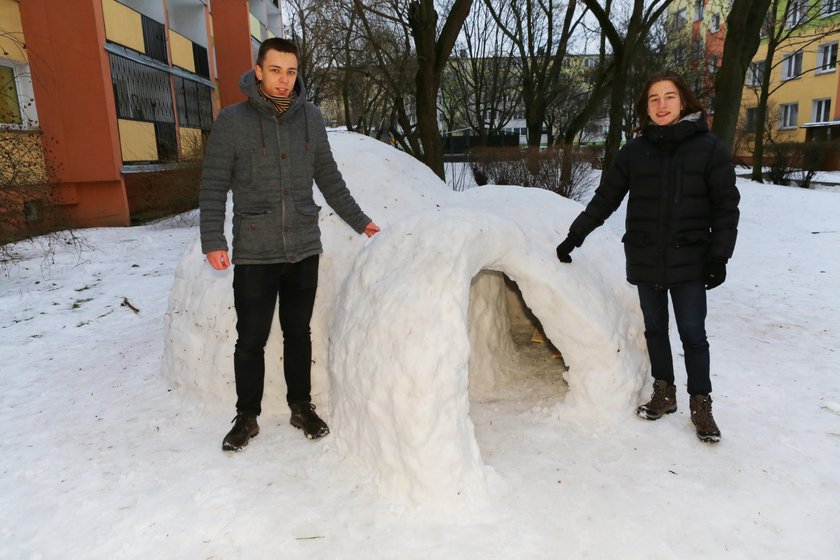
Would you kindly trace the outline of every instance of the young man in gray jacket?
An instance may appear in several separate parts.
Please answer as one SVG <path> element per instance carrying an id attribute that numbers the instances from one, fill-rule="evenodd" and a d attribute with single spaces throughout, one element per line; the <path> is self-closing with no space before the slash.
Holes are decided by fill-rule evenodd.
<path id="1" fill-rule="evenodd" d="M 223 441 L 223 450 L 238 451 L 260 432 L 256 418 L 260 414 L 264 383 L 264 349 L 279 298 L 279 320 L 284 336 L 284 372 L 292 424 L 312 440 L 329 434 L 327 425 L 317 414 L 310 395 L 311 346 L 310 323 L 318 281 L 318 260 L 322 249 L 318 219 L 320 207 L 313 202 L 313 178 L 328 203 L 351 228 L 370 237 L 380 230 L 352 198 L 333 158 L 320 111 L 305 99 L 304 85 L 297 72 L 298 56 L 296 45 L 284 39 L 274 38 L 261 43 L 256 66 L 241 78 L 240 87 L 249 100 L 224 108 L 213 125 L 206 150 L 199 195 L 202 250 L 213 269 L 224 270 L 234 263 L 233 285 L 238 337 L 233 355 L 237 396 L 235 424 Z M 228 190 L 233 192 L 233 258 L 231 262 L 223 230 Z"/>

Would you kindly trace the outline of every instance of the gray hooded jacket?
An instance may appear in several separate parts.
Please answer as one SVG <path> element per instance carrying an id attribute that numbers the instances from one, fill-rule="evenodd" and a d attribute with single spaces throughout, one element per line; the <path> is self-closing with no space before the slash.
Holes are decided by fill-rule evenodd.
<path id="1" fill-rule="evenodd" d="M 331 152 L 324 123 L 319 110 L 305 99 L 306 93 L 300 76 L 295 85 L 296 99 L 284 113 L 280 114 L 271 103 L 259 95 L 254 70 L 243 75 L 239 85 L 249 100 L 223 108 L 213 126 L 205 153 L 199 195 L 201 244 L 203 253 L 229 249 L 223 232 L 227 192 L 233 192 L 233 247 L 232 260 L 234 264 L 267 264 L 299 261 L 322 251 L 318 221 L 320 208 L 313 200 L 313 178 L 328 204 L 358 233 L 363 232 L 370 219 L 359 207 L 348 190 Z"/>

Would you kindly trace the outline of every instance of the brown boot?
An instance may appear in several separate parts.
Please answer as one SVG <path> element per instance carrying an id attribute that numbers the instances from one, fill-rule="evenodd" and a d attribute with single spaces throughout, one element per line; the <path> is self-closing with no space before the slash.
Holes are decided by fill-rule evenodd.
<path id="1" fill-rule="evenodd" d="M 228 433 L 223 440 L 222 449 L 225 451 L 238 451 L 248 444 L 249 440 L 259 434 L 259 427 L 257 421 L 256 416 L 251 414 L 237 413 L 233 420 L 234 426 Z"/>
<path id="2" fill-rule="evenodd" d="M 641 417 L 650 420 L 656 420 L 667 414 L 673 413 L 677 410 L 676 397 L 676 386 L 670 385 L 664 380 L 656 379 L 653 384 L 653 392 L 649 402 L 636 408 L 636 414 Z"/>
<path id="3" fill-rule="evenodd" d="M 712 415 L 712 399 L 710 395 L 691 395 L 690 402 L 691 419 L 696 429 L 697 436 L 700 441 L 713 443 L 721 440 L 721 434 Z"/>
<path id="4" fill-rule="evenodd" d="M 291 413 L 290 422 L 291 425 L 303 431 L 306 438 L 311 439 L 317 439 L 325 436 L 329 434 L 329 429 L 327 425 L 318 415 L 315 411 L 315 406 L 307 401 L 302 403 L 290 404 Z"/>

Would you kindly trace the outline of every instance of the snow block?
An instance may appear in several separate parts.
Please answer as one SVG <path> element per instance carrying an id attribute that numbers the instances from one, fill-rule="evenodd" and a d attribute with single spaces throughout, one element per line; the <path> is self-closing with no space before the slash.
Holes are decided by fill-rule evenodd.
<path id="1" fill-rule="evenodd" d="M 561 422 L 569 420 L 606 424 L 628 417 L 637 402 L 647 369 L 642 322 L 635 291 L 624 280 L 624 260 L 619 241 L 602 227 L 575 253 L 572 265 L 558 262 L 553 250 L 582 206 L 544 190 L 486 186 L 454 194 L 421 163 L 375 140 L 348 133 L 330 133 L 332 147 L 350 189 L 363 208 L 383 229 L 370 241 L 354 233 L 325 207 L 320 218 L 325 248 L 313 322 L 313 397 L 331 426 L 339 453 L 359 462 L 376 475 L 382 493 L 421 502 L 484 496 L 487 490 L 487 475 L 469 415 L 471 380 L 497 375 L 492 366 L 505 361 L 511 347 L 498 320 L 505 296 L 497 281 L 483 277 L 482 271 L 501 272 L 517 284 L 526 303 L 564 359 L 569 390 L 553 415 Z M 230 272 L 212 272 L 195 243 L 188 251 L 178 269 L 166 321 L 166 346 L 162 370 L 171 383 L 228 403 L 232 411 L 235 398 L 232 367 L 235 326 Z M 265 414 L 286 414 L 279 327 L 275 327 L 267 347 Z"/>

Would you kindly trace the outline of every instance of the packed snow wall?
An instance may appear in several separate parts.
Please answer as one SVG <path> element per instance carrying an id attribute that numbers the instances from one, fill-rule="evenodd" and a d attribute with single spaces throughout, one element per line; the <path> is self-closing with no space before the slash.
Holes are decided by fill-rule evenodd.
<path id="1" fill-rule="evenodd" d="M 354 233 L 324 206 L 320 222 L 325 246 L 313 321 L 313 398 L 328 419 L 339 451 L 374 472 L 383 493 L 425 501 L 485 494 L 486 474 L 469 416 L 470 379 L 481 379 L 483 390 L 491 389 L 511 348 L 498 321 L 506 297 L 497 282 L 480 280 L 481 271 L 498 271 L 517 283 L 523 298 L 569 366 L 564 376 L 569 388 L 559 415 L 584 421 L 611 422 L 630 414 L 646 376 L 643 329 L 635 294 L 625 282 L 620 242 L 604 228 L 593 234 L 569 266 L 558 263 L 553 249 L 581 208 L 579 204 L 542 190 L 517 187 L 483 187 L 454 194 L 421 163 L 377 141 L 349 133 L 333 133 L 329 139 L 351 192 L 383 231 L 369 240 Z M 230 271 L 214 272 L 205 262 L 196 241 L 178 267 L 166 321 L 165 376 L 172 382 L 232 408 L 235 401 L 232 366 L 235 328 Z M 286 414 L 279 328 L 274 328 L 268 343 L 264 414 Z"/>

